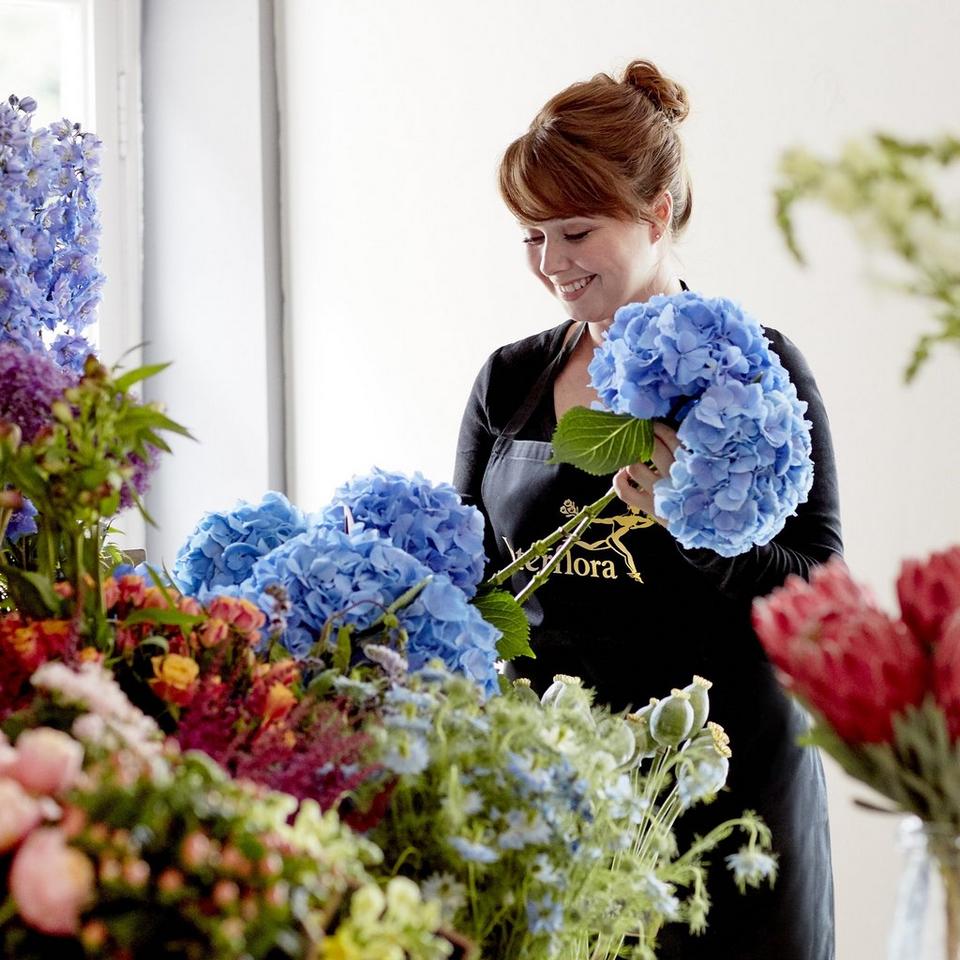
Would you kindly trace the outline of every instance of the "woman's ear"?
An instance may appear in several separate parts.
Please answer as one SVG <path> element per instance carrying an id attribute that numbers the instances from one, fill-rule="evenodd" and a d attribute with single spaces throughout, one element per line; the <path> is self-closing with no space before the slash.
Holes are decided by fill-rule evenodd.
<path id="1" fill-rule="evenodd" d="M 661 236 L 669 231 L 672 222 L 673 198 L 669 191 L 664 191 L 653 206 L 651 212 L 656 224 L 651 224 L 651 242 L 655 242 Z"/>

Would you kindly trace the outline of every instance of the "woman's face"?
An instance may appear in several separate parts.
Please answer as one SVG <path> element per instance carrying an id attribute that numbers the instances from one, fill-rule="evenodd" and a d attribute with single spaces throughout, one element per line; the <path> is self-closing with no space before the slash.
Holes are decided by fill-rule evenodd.
<path id="1" fill-rule="evenodd" d="M 615 311 L 626 303 L 643 301 L 666 290 L 670 280 L 663 263 L 663 242 L 656 241 L 660 228 L 648 222 L 628 222 L 603 216 L 558 219 L 521 224 L 530 269 L 563 305 L 568 315 L 575 320 L 606 324 L 610 322 Z"/>

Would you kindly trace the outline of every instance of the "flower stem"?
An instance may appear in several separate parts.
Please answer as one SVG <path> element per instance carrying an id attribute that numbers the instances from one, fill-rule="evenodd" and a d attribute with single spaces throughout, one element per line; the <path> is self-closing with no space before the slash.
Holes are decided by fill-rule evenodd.
<path id="1" fill-rule="evenodd" d="M 585 517 L 589 516 L 588 526 L 616 495 L 613 487 L 597 501 L 581 509 L 577 514 L 546 537 L 536 542 L 514 559 L 511 563 L 488 578 L 482 586 L 487 587 L 499 586 L 520 570 L 534 558 L 545 555 L 552 545 L 564 537 L 568 538 L 579 526 Z M 566 552 L 576 540 L 572 541 L 560 548 Z M 558 552 L 558 556 L 562 558 L 563 554 Z"/>

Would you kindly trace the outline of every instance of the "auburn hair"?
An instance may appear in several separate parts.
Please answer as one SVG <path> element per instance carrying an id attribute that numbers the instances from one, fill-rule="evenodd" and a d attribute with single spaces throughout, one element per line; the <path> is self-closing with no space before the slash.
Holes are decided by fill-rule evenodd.
<path id="1" fill-rule="evenodd" d="M 619 81 L 604 73 L 567 87 L 544 105 L 526 132 L 507 147 L 499 167 L 499 189 L 508 208 L 520 221 L 531 222 L 586 215 L 608 216 L 623 220 L 654 222 L 652 207 L 665 190 L 673 197 L 672 223 L 659 225 L 678 236 L 692 213 L 692 196 L 683 147 L 676 128 L 689 115 L 687 92 L 647 60 L 635 60 L 628 65 Z"/>

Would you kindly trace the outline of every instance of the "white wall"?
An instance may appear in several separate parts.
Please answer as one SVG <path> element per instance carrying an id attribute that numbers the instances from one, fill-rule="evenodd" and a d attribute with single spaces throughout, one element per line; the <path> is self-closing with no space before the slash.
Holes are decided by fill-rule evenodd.
<path id="1" fill-rule="evenodd" d="M 773 226 L 771 191 L 776 159 L 793 142 L 830 152 L 847 137 L 877 128 L 917 137 L 960 126 L 956 40 L 960 33 L 960 7 L 951 0 L 921 0 L 912 4 L 863 0 L 689 1 L 681 5 L 637 0 L 488 0 L 484 4 L 433 0 L 396 4 L 363 0 L 286 0 L 278 9 L 281 85 L 291 426 L 290 487 L 304 507 L 321 505 L 337 483 L 375 463 L 449 480 L 459 418 L 472 379 L 491 348 L 560 322 L 563 315 L 524 271 L 518 233 L 499 203 L 493 182 L 498 156 L 549 96 L 573 80 L 619 68 L 636 55 L 651 58 L 688 87 L 694 111 L 684 130 L 694 179 L 695 215 L 681 250 L 685 278 L 698 290 L 737 297 L 767 324 L 784 330 L 802 347 L 816 372 L 832 418 L 840 464 L 847 557 L 856 572 L 888 600 L 899 560 L 958 540 L 960 445 L 951 416 L 960 398 L 957 353 L 939 357 L 909 390 L 899 382 L 910 344 L 925 323 L 920 308 L 865 284 L 860 253 L 844 225 L 815 210 L 801 216 L 800 236 L 813 265 L 805 272 L 792 263 Z M 854 810 L 850 798 L 866 793 L 830 769 L 841 960 L 872 960 L 883 955 L 897 872 L 892 820 Z"/>
<path id="2" fill-rule="evenodd" d="M 280 372 L 279 187 L 271 4 L 261 0 L 143 0 L 144 190 L 144 319 L 147 362 L 173 361 L 172 367 L 146 385 L 147 397 L 165 401 L 170 416 L 186 425 L 200 443 L 177 439 L 154 480 L 147 506 L 163 527 L 147 533 L 150 562 L 171 564 L 178 546 L 205 510 L 230 508 L 237 498 L 258 499 L 268 487 L 283 487 L 282 378 Z"/>

